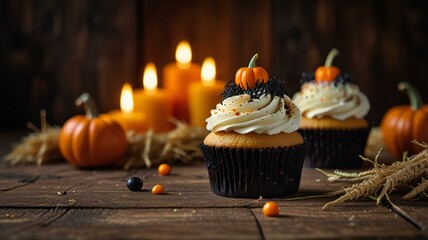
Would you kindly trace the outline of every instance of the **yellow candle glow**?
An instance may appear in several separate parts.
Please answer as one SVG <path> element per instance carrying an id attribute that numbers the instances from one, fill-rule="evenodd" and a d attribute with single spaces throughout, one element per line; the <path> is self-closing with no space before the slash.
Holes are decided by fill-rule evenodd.
<path id="1" fill-rule="evenodd" d="M 129 83 L 125 83 L 122 88 L 121 96 L 120 101 L 120 106 L 121 110 L 112 111 L 109 115 L 118 122 L 124 129 L 126 131 L 132 130 L 138 132 L 145 132 L 148 128 L 145 115 L 142 113 L 133 111 L 134 107 L 133 98 L 133 91 L 131 86 Z"/>
<path id="2" fill-rule="evenodd" d="M 172 63 L 165 66 L 163 70 L 164 81 L 165 87 L 169 94 L 173 107 L 173 116 L 179 120 L 189 122 L 189 103 L 188 101 L 189 87 L 191 83 L 198 82 L 200 78 L 201 68 L 199 64 L 192 63 L 192 54 L 190 45 L 187 41 L 183 41 L 178 44 L 176 52 L 176 63 Z"/>
<path id="3" fill-rule="evenodd" d="M 220 94 L 224 91 L 224 84 L 222 81 L 216 80 L 216 70 L 214 58 L 210 58 L 206 58 L 202 66 L 201 78 L 201 82 L 192 83 L 189 90 L 189 99 L 190 107 L 191 125 L 205 128 L 206 124 L 205 120 L 210 116 L 210 110 L 216 108 L 216 104 L 220 102 L 222 98 Z"/>
<path id="4" fill-rule="evenodd" d="M 120 105 L 121 110 L 125 113 L 129 113 L 133 111 L 134 106 L 133 101 L 133 91 L 131 86 L 129 83 L 125 83 L 122 88 L 121 94 Z"/>
<path id="5" fill-rule="evenodd" d="M 157 88 L 157 82 L 158 84 L 156 69 L 155 65 L 152 63 L 148 63 L 145 68 L 143 76 L 143 85 L 144 89 L 137 89 L 134 93 L 134 99 L 135 111 L 141 112 L 146 115 L 146 121 L 151 129 L 152 128 L 156 133 L 164 132 L 168 131 L 172 129 L 172 124 L 167 120 L 171 115 L 172 110 L 171 107 L 171 103 L 169 102 L 168 95 L 167 91 Z"/>

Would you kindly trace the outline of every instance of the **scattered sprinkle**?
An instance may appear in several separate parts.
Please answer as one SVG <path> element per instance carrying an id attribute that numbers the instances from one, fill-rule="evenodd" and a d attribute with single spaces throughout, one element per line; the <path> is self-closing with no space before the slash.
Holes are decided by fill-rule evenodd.
<path id="1" fill-rule="evenodd" d="M 155 194 L 163 194 L 165 191 L 165 187 L 163 185 L 159 184 L 157 185 L 155 185 L 152 189 L 152 193 Z"/>
<path id="2" fill-rule="evenodd" d="M 263 214 L 266 216 L 271 217 L 275 217 L 279 215 L 280 209 L 277 203 L 272 201 L 265 203 L 263 207 Z"/>
<path id="3" fill-rule="evenodd" d="M 166 175 L 170 175 L 171 173 L 171 166 L 169 164 L 163 163 L 164 164 L 160 164 L 158 168 L 158 172 L 159 174 L 164 176 Z"/>

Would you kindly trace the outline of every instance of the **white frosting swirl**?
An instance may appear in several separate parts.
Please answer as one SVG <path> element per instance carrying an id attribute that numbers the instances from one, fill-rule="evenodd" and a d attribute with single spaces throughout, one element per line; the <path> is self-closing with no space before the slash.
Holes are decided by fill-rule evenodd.
<path id="1" fill-rule="evenodd" d="M 282 97 L 274 96 L 273 99 L 271 94 L 263 95 L 258 99 L 256 98 L 251 99 L 250 95 L 246 94 L 226 98 L 222 103 L 217 104 L 216 109 L 211 110 L 211 116 L 206 120 L 207 124 L 207 129 L 214 132 L 223 131 L 234 131 L 241 134 L 253 132 L 261 134 L 262 133 L 271 135 L 283 132 L 289 133 L 297 130 L 300 124 L 301 118 L 300 110 L 295 106 L 289 97 L 285 95 Z"/>
<path id="2" fill-rule="evenodd" d="M 292 101 L 298 106 L 302 113 L 302 115 L 308 118 L 315 118 L 313 117 L 321 118 L 325 116 L 328 116 L 338 120 L 344 120 L 352 117 L 360 119 L 367 115 L 370 108 L 370 104 L 366 95 L 360 91 L 358 87 L 355 84 L 347 83 L 319 82 L 312 81 L 302 85 L 301 91 L 295 94 Z"/>

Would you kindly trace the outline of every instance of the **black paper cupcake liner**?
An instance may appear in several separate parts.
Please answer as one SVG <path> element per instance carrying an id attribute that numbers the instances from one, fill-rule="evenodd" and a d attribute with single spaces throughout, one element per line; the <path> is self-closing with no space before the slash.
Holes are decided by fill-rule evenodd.
<path id="1" fill-rule="evenodd" d="M 207 167 L 211 188 L 214 194 L 228 197 L 247 198 L 258 198 L 261 196 L 265 198 L 281 197 L 293 194 L 297 192 L 299 188 L 305 153 L 308 145 L 304 143 L 296 146 L 281 148 L 249 149 L 235 148 L 227 148 L 208 146 L 203 144 L 200 146 L 204 156 L 204 161 Z"/>
<path id="2" fill-rule="evenodd" d="M 305 166 L 313 168 L 344 169 L 361 168 L 363 164 L 363 160 L 359 156 L 364 154 L 364 151 L 370 130 L 370 128 L 361 128 L 357 129 L 342 130 L 336 129 L 299 129 L 299 131 L 305 140 L 310 143 L 310 146 L 305 157 Z"/>

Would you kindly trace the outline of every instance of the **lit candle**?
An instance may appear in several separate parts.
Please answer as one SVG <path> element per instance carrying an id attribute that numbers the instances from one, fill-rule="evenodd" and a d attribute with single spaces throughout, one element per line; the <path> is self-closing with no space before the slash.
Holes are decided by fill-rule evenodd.
<path id="1" fill-rule="evenodd" d="M 157 88 L 157 82 L 158 84 L 156 69 L 155 65 L 152 63 L 148 63 L 145 68 L 143 78 L 143 85 L 144 89 L 137 89 L 134 93 L 134 99 L 135 111 L 144 113 L 146 117 L 146 121 L 151 129 L 152 128 L 156 133 L 165 132 L 171 130 L 173 126 L 168 120 L 171 115 L 172 110 L 167 91 Z"/>
<path id="2" fill-rule="evenodd" d="M 201 82 L 192 83 L 190 87 L 189 94 L 189 98 L 191 118 L 191 125 L 205 128 L 206 124 L 205 120 L 210 116 L 210 110 L 215 108 L 217 103 L 221 102 L 222 96 L 220 95 L 224 89 L 224 82 L 215 79 L 216 77 L 216 71 L 215 62 L 213 58 L 206 58 L 202 66 L 201 78 Z"/>
<path id="3" fill-rule="evenodd" d="M 192 54 L 190 46 L 187 41 L 183 41 L 178 44 L 176 52 L 176 63 L 172 63 L 165 66 L 163 70 L 164 83 L 167 90 L 171 99 L 173 106 L 173 116 L 179 120 L 186 122 L 189 122 L 189 112 L 188 93 L 188 89 L 191 83 L 199 81 L 201 69 L 200 65 L 191 62 L 192 58 Z"/>
<path id="4" fill-rule="evenodd" d="M 110 112 L 109 115 L 118 122 L 124 129 L 126 131 L 132 130 L 140 133 L 145 132 L 148 128 L 145 115 L 142 113 L 133 111 L 134 107 L 133 98 L 133 91 L 131 86 L 129 83 L 125 83 L 122 88 L 121 96 L 120 101 L 120 105 L 121 111 L 118 110 Z"/>

